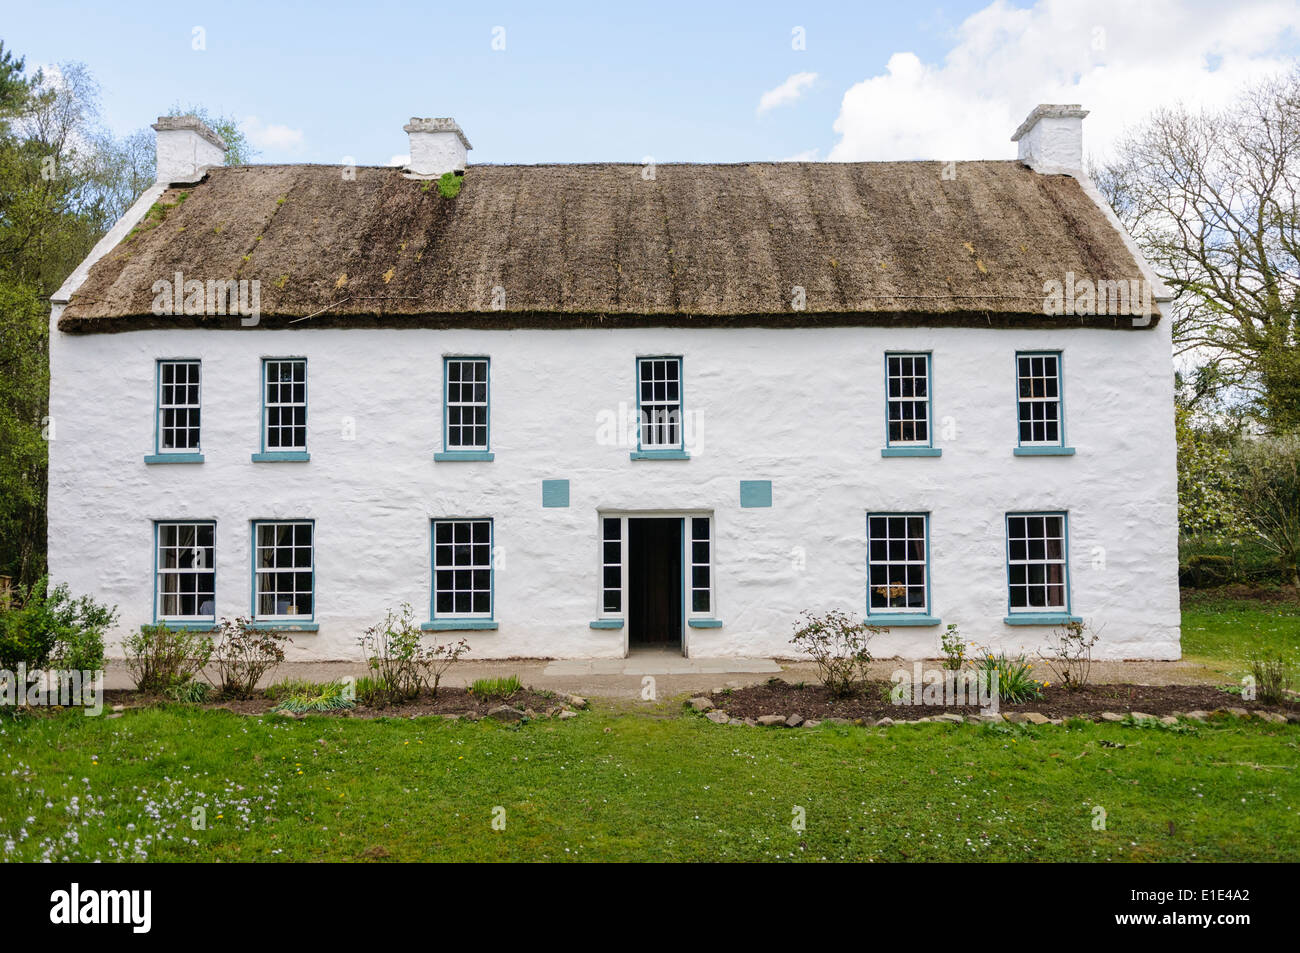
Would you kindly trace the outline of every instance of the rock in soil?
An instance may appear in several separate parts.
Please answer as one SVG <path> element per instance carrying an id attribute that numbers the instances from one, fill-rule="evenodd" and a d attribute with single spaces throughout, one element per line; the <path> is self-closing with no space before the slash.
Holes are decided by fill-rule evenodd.
<path id="1" fill-rule="evenodd" d="M 1121 722 L 1125 719 L 1120 714 L 1113 712 L 1103 712 L 1100 716 L 1100 720 L 1104 722 Z"/>
<path id="2" fill-rule="evenodd" d="M 804 723 L 804 719 L 801 715 L 794 713 L 789 716 L 785 721 L 785 726 L 793 728 L 798 727 Z"/>
<path id="3" fill-rule="evenodd" d="M 561 720 L 565 720 L 578 717 L 578 712 L 567 710 L 559 711 L 558 718 Z"/>
<path id="4" fill-rule="evenodd" d="M 693 698 L 689 699 L 688 703 L 695 712 L 706 713 L 716 708 L 710 698 L 702 696 L 698 696 Z"/>
<path id="5" fill-rule="evenodd" d="M 525 712 L 509 706 L 503 705 L 490 709 L 487 713 L 485 717 L 491 718 L 505 722 L 517 722 L 521 720 L 525 717 Z"/>
<path id="6" fill-rule="evenodd" d="M 786 717 L 781 715 L 764 715 L 756 719 L 758 725 L 765 726 L 783 726 L 786 722 Z"/>
<path id="7" fill-rule="evenodd" d="M 716 724 L 727 724 L 730 719 L 725 712 L 715 709 L 706 713 L 705 716 L 708 720 Z"/>

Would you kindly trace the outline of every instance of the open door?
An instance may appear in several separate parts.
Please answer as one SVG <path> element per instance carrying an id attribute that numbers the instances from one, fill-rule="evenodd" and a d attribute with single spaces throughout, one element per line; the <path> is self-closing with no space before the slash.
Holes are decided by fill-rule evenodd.
<path id="1" fill-rule="evenodd" d="M 680 517 L 664 518 L 628 518 L 628 632 L 629 648 L 646 647 L 682 649 L 683 613 L 682 537 L 683 521 Z"/>

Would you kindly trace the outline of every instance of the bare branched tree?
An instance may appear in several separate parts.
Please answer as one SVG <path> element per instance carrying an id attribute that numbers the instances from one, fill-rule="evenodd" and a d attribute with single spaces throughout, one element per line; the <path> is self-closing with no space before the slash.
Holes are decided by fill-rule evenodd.
<path id="1" fill-rule="evenodd" d="M 1300 72 L 1249 87 L 1228 109 L 1195 112 L 1183 106 L 1159 110 L 1122 140 L 1116 160 L 1093 171 L 1093 177 L 1159 273 L 1177 295 L 1173 330 L 1176 351 L 1199 366 L 1191 381 L 1192 399 L 1233 394 L 1244 396 L 1254 412 L 1276 432 L 1300 428 L 1300 355 L 1297 314 L 1300 303 L 1300 235 L 1297 230 L 1297 196 L 1300 189 Z"/>

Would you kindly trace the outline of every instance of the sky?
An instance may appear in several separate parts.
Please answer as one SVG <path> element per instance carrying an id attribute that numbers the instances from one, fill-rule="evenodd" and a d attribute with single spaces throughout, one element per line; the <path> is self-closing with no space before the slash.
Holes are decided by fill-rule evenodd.
<path id="1" fill-rule="evenodd" d="M 1162 105 L 1223 106 L 1247 82 L 1290 68 L 1300 46 L 1300 0 L 1042 0 L 1038 2 L 738 3 L 681 2 L 574 4 L 356 2 L 175 4 L 125 0 L 101 4 L 0 0 L 0 39 L 31 66 L 84 62 L 101 85 L 103 121 L 120 136 L 144 127 L 173 105 L 196 103 L 241 122 L 263 162 L 390 164 L 408 152 L 403 126 L 411 116 L 453 116 L 472 144 L 471 163 L 930 159 L 1013 158 L 1012 131 L 1039 102 L 1079 103 L 1093 112 L 1084 124 L 1086 153 L 1103 160 L 1126 128 Z"/>

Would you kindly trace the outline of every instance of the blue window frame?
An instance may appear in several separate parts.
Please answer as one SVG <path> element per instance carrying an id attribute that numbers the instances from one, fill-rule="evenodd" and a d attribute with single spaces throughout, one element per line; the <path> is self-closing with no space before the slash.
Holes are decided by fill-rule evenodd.
<path id="1" fill-rule="evenodd" d="M 933 432 L 931 394 L 931 354 L 923 352 L 913 353 L 887 353 L 885 357 L 886 367 L 886 447 L 928 448 L 933 446 Z"/>
<path id="2" fill-rule="evenodd" d="M 261 451 L 253 455 L 254 462 L 287 462 L 308 460 L 307 441 L 307 362 L 305 358 L 263 358 L 261 372 L 261 396 L 262 404 Z"/>
<path id="3" fill-rule="evenodd" d="M 1056 624 L 1077 619 L 1071 613 L 1069 570 L 1068 513 L 1058 512 L 1013 512 L 1006 515 L 1006 550 L 1008 589 L 1008 615 L 1005 621 L 1010 624 Z"/>
<path id="4" fill-rule="evenodd" d="M 215 522 L 211 520 L 159 520 L 154 523 L 155 578 L 154 621 L 202 626 L 215 623 Z"/>
<path id="5" fill-rule="evenodd" d="M 161 359 L 156 362 L 155 415 L 155 440 L 153 453 L 145 457 L 146 463 L 203 463 L 201 448 L 201 361 L 197 359 Z"/>
<path id="6" fill-rule="evenodd" d="M 443 402 L 442 413 L 443 451 L 435 454 L 435 460 L 457 461 L 493 460 L 490 448 L 490 359 L 486 357 L 446 356 L 443 362 Z"/>
<path id="7" fill-rule="evenodd" d="M 421 627 L 427 629 L 495 629 L 494 610 L 494 527 L 492 518 L 439 518 L 431 520 L 432 575 L 431 586 L 431 622 Z"/>
<path id="8" fill-rule="evenodd" d="M 314 520 L 257 520 L 252 523 L 253 534 L 252 585 L 252 609 L 255 622 L 288 624 L 313 623 L 315 602 L 314 552 Z"/>
<path id="9" fill-rule="evenodd" d="M 689 459 L 684 440 L 684 405 L 683 360 L 680 356 L 637 357 L 636 367 L 637 427 L 637 450 L 631 453 L 632 460 L 653 459 Z"/>
<path id="10" fill-rule="evenodd" d="M 1018 449 L 1030 454 L 1037 452 L 1060 453 L 1070 449 L 1065 446 L 1065 432 L 1062 353 L 1058 351 L 1036 351 L 1016 353 Z"/>
<path id="11" fill-rule="evenodd" d="M 867 513 L 867 622 L 897 625 L 937 625 L 939 620 L 932 616 L 929 541 L 929 513 Z"/>

